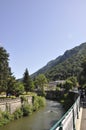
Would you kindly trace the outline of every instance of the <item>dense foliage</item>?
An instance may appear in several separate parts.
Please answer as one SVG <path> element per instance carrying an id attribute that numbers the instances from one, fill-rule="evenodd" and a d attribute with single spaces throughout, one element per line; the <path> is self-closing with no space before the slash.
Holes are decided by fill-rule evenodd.
<path id="1" fill-rule="evenodd" d="M 29 73 L 27 68 L 24 73 L 23 80 L 24 87 L 26 92 L 31 91 L 33 91 L 34 87 L 34 85 L 31 78 L 30 79 Z"/>
<path id="2" fill-rule="evenodd" d="M 0 92 L 6 91 L 7 89 L 7 83 L 9 75 L 9 64 L 8 59 L 9 61 L 8 57 L 9 59 L 9 55 L 3 47 L 0 47 Z"/>
<path id="3" fill-rule="evenodd" d="M 82 70 L 79 76 L 79 83 L 81 86 L 82 87 L 86 89 L 86 56 L 83 60 L 82 65 L 81 63 Z"/>
<path id="4" fill-rule="evenodd" d="M 46 98 L 39 96 L 34 96 L 33 107 L 33 111 L 36 111 L 41 107 L 45 106 L 45 102 L 46 104 L 45 99 Z"/>
<path id="5" fill-rule="evenodd" d="M 45 88 L 48 82 L 47 79 L 44 74 L 40 74 L 36 77 L 35 82 L 35 84 L 39 91 L 40 90 L 42 92 L 42 96 L 45 96 L 44 86 Z"/>
<path id="6" fill-rule="evenodd" d="M 50 61 L 48 64 L 38 71 L 32 75 L 32 77 L 37 76 L 37 75 L 43 73 L 41 74 L 45 74 L 46 77 L 50 80 L 66 79 L 71 76 L 76 76 L 76 77 L 78 76 L 82 69 L 81 64 L 83 60 L 84 57 L 86 57 L 86 43 L 85 43 L 81 44 L 81 45 L 74 48 L 70 50 L 68 50 L 61 56 L 60 56 L 54 60 Z"/>
<path id="7" fill-rule="evenodd" d="M 61 104 L 62 103 L 64 108 L 66 111 L 73 105 L 76 98 L 77 98 L 75 94 L 76 93 L 71 92 L 69 93 L 65 93 L 62 98 L 61 100 Z"/>

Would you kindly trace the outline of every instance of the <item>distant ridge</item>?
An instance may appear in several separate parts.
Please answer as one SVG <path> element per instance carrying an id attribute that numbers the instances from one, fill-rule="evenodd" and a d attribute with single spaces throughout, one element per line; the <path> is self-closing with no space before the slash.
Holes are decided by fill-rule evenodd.
<path id="1" fill-rule="evenodd" d="M 81 63 L 84 57 L 86 57 L 86 42 L 81 44 L 80 45 L 73 48 L 69 50 L 66 50 L 64 54 L 58 57 L 54 60 L 49 61 L 46 66 L 43 67 L 36 72 L 31 75 L 32 78 L 36 77 L 39 74 L 44 74 L 46 75 L 48 79 L 53 80 L 61 79 L 65 79 L 70 76 L 78 76 L 79 72 L 80 74 L 81 68 Z"/>

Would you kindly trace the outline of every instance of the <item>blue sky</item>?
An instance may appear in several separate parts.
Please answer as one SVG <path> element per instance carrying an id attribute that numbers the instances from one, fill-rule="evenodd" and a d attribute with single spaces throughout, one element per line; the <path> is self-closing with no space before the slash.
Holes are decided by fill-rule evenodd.
<path id="1" fill-rule="evenodd" d="M 65 51 L 74 47 L 78 45 L 80 45 L 80 43 L 86 42 L 86 0 L 0 0 L 0 45 L 4 47 L 10 55 L 9 59 L 10 59 L 9 63 L 16 78 L 21 78 L 26 68 L 28 68 L 29 73 L 31 74 L 33 73 L 45 65 L 51 60 L 54 59 L 60 55 L 62 55 Z"/>

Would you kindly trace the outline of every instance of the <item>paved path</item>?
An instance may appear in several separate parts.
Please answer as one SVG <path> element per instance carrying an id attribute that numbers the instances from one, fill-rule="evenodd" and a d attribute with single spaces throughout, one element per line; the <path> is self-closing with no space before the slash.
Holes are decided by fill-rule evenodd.
<path id="1" fill-rule="evenodd" d="M 81 125 L 81 121 L 83 108 L 82 107 L 80 108 L 79 117 L 76 121 L 76 122 L 75 126 L 76 130 L 80 130 Z"/>
<path id="2" fill-rule="evenodd" d="M 81 125 L 80 130 L 86 130 L 86 96 L 82 102 L 83 102 L 83 108 L 82 112 Z"/>
<path id="3" fill-rule="evenodd" d="M 86 130 L 86 108 L 83 108 L 82 114 L 81 125 L 80 130 Z"/>

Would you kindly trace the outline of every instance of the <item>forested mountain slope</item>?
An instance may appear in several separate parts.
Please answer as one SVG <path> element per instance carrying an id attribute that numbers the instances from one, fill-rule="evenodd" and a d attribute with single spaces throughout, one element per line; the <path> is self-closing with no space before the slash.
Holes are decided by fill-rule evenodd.
<path id="1" fill-rule="evenodd" d="M 81 45 L 80 43 L 80 46 L 75 47 L 72 49 L 68 50 L 62 55 L 58 57 L 54 60 L 51 61 L 47 63 L 48 64 L 30 76 L 33 77 L 34 77 L 41 73 L 46 75 L 48 79 L 52 80 L 65 79 L 70 76 L 78 76 L 79 72 L 80 74 L 81 68 L 81 63 L 84 57 L 86 57 L 86 43 L 82 43 Z"/>

